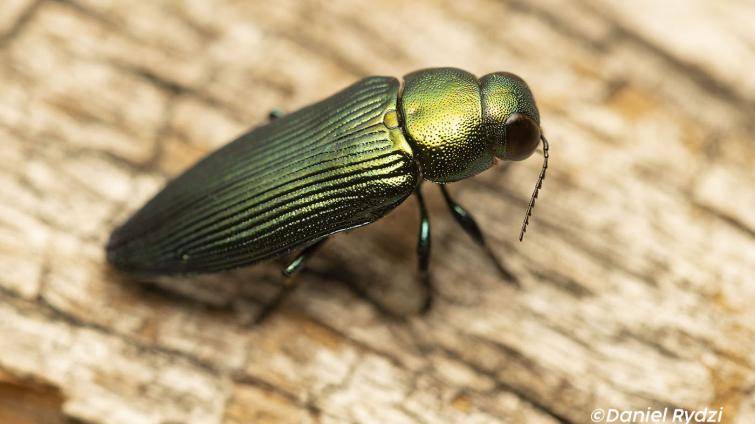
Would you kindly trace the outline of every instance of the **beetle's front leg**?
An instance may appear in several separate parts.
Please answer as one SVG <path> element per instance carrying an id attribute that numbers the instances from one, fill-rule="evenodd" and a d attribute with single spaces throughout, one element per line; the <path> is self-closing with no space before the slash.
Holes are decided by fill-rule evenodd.
<path id="1" fill-rule="evenodd" d="M 456 221 L 473 240 L 477 244 L 481 247 L 494 265 L 500 274 L 506 281 L 518 286 L 519 282 L 513 274 L 504 267 L 489 247 L 486 242 L 482 232 L 474 219 L 468 211 L 452 199 L 445 185 L 439 185 L 446 203 L 449 209 Z"/>
<path id="2" fill-rule="evenodd" d="M 298 279 L 295 278 L 296 273 L 301 269 L 306 262 L 324 243 L 329 237 L 324 237 L 303 249 L 281 272 L 285 277 L 282 288 L 278 292 L 275 297 L 265 304 L 255 320 L 255 324 L 258 324 L 265 320 L 273 311 L 279 307 L 282 303 L 293 291 L 297 287 Z"/>
<path id="3" fill-rule="evenodd" d="M 414 192 L 418 202 L 420 215 L 420 220 L 417 249 L 418 259 L 418 270 L 420 280 L 426 291 L 426 298 L 421 309 L 421 313 L 427 313 L 431 307 L 434 293 L 431 278 L 429 272 L 429 264 L 431 249 L 431 235 L 429 218 L 426 206 L 421 191 L 421 186 L 418 186 Z"/>

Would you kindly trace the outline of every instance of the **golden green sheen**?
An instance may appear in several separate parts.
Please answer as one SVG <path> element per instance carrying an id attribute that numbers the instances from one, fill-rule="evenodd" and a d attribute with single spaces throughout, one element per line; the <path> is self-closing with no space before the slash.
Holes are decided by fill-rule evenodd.
<path id="1" fill-rule="evenodd" d="M 415 156 L 420 165 L 424 178 L 439 183 L 457 181 L 474 175 L 490 167 L 494 161 L 492 150 L 488 145 L 483 126 L 480 88 L 474 75 L 456 68 L 438 68 L 419 71 L 406 75 L 404 79 L 404 90 L 401 101 L 401 112 L 404 123 L 404 128 Z"/>
<path id="2" fill-rule="evenodd" d="M 162 275 L 213 272 L 247 265 L 312 244 L 325 236 L 376 221 L 410 195 L 418 186 L 420 170 L 424 178 L 440 184 L 468 178 L 490 167 L 497 158 L 520 161 L 533 153 L 540 139 L 539 118 L 532 94 L 522 79 L 508 73 L 488 74 L 479 80 L 468 72 L 454 68 L 434 68 L 415 72 L 405 76 L 403 93 L 399 96 L 400 83 L 392 77 L 369 77 L 320 102 L 256 128 L 203 159 L 170 183 L 122 226 L 113 231 L 107 248 L 108 260 L 119 269 L 138 275 Z"/>

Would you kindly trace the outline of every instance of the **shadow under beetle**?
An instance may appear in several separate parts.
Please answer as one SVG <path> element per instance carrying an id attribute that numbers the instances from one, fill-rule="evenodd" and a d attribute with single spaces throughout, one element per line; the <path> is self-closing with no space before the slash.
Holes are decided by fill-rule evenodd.
<path id="1" fill-rule="evenodd" d="M 429 288 L 430 225 L 420 186 L 424 179 L 438 184 L 455 221 L 482 247 L 508 281 L 516 281 L 491 253 L 477 224 L 467 211 L 452 199 L 444 184 L 467 178 L 486 170 L 498 159 L 516 161 L 528 158 L 542 141 L 544 163 L 526 211 L 519 237 L 521 241 L 547 168 L 548 144 L 540 129 L 539 113 L 530 89 L 521 78 L 506 72 L 491 73 L 480 78 L 457 68 L 436 68 L 413 72 L 404 77 L 403 91 L 398 79 L 390 77 L 368 77 L 324 100 L 290 114 L 272 113 L 270 123 L 251 130 L 203 159 L 176 178 L 112 234 L 107 245 L 107 260 L 121 271 L 141 277 L 206 273 L 236 268 L 289 253 L 298 248 L 304 249 L 282 272 L 287 276 L 293 275 L 330 235 L 377 221 L 413 193 L 418 200 L 420 215 L 418 248 L 420 280 Z M 288 283 L 258 318 L 264 317 L 294 285 Z M 425 310 L 431 299 L 429 289 Z"/>

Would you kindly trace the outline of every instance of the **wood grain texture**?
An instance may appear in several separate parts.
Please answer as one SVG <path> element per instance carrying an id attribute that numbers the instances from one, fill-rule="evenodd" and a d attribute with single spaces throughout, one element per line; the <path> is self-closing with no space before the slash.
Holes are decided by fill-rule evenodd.
<path id="1" fill-rule="evenodd" d="M 755 421 L 755 221 L 753 121 L 755 114 L 755 7 L 746 2 L 492 1 L 283 1 L 279 2 L 179 1 L 12 0 L 0 12 L 0 360 L 1 417 L 37 422 L 69 419 L 107 423 L 213 422 L 588 422 L 592 408 L 724 407 L 727 423 Z M 106 266 L 103 248 L 110 230 L 190 164 L 265 119 L 270 109 L 296 110 L 368 75 L 401 75 L 428 66 L 457 66 L 478 75 L 502 69 L 524 76 L 537 98 L 544 130 L 551 143 L 551 167 L 524 244 L 516 242 L 521 217 L 540 164 L 535 159 L 452 185 L 450 189 L 485 229 L 490 245 L 522 282 L 521 290 L 502 284 L 483 255 L 455 225 L 436 189 L 425 187 L 433 230 L 432 272 L 439 292 L 428 316 L 392 320 L 356 293 L 366 295 L 398 313 L 416 308 L 415 256 L 417 204 L 410 200 L 373 225 L 334 238 L 313 259 L 293 297 L 262 327 L 245 325 L 279 283 L 279 264 L 265 264 L 222 276 L 170 286 L 142 286 L 120 279 Z"/>

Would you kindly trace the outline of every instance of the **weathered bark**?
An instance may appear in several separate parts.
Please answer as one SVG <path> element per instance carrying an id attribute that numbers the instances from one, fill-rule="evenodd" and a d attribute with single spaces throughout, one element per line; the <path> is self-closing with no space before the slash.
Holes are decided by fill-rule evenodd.
<path id="1" fill-rule="evenodd" d="M 121 423 L 162 422 L 588 422 L 592 408 L 724 408 L 727 422 L 755 422 L 755 280 L 755 176 L 753 140 L 755 109 L 755 8 L 737 2 L 643 2 L 477 1 L 289 2 L 104 2 L 93 0 L 15 0 L 4 2 L 0 14 L 0 406 L 0 420 L 22 422 L 84 421 Z M 300 275 L 301 287 L 264 325 L 246 325 L 279 281 L 278 264 L 267 264 L 215 278 L 213 283 L 149 287 L 117 277 L 105 264 L 102 248 L 110 230 L 159 189 L 166 179 L 265 117 L 274 106 L 289 111 L 322 98 L 367 74 L 401 75 L 421 67 L 455 65 L 478 74 L 504 69 L 523 75 L 535 92 L 552 151 L 551 168 L 525 243 L 515 242 L 524 208 L 541 162 L 536 158 L 453 185 L 450 190 L 476 215 L 494 249 L 522 282 L 521 290 L 502 283 L 478 248 L 456 227 L 435 187 L 425 186 L 433 224 L 432 271 L 438 290 L 434 309 L 427 315 L 394 320 L 355 294 L 361 292 L 402 314 L 416 307 L 415 259 L 416 203 L 411 199 L 380 223 L 334 238 Z"/>

